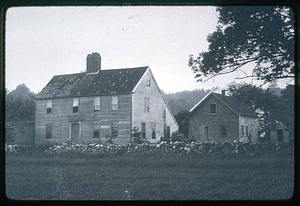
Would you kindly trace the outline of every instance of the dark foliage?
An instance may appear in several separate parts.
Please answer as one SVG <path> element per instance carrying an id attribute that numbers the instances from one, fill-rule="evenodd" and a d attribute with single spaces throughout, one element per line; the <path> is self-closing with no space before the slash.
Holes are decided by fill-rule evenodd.
<path id="1" fill-rule="evenodd" d="M 260 125 L 260 131 L 263 131 L 265 126 L 266 126 L 273 120 L 277 120 L 283 122 L 292 132 L 294 128 L 294 85 L 289 85 L 280 93 L 283 95 L 279 96 L 275 95 L 270 89 L 264 89 L 260 87 L 246 83 L 236 84 L 230 85 L 228 89 L 229 91 L 229 95 L 233 96 L 245 104 L 245 105 L 259 113 Z"/>
<path id="2" fill-rule="evenodd" d="M 35 94 L 24 84 L 20 85 L 18 85 L 16 89 L 10 92 L 6 92 L 5 107 L 5 113 L 6 121 L 30 121 L 34 120 L 35 110 L 35 104 L 34 102 Z"/>
<path id="3" fill-rule="evenodd" d="M 219 19 L 216 31 L 208 35 L 207 40 L 209 43 L 209 48 L 207 52 L 202 52 L 196 59 L 190 54 L 189 65 L 195 74 L 198 81 L 205 81 L 215 76 L 233 72 L 238 70 L 243 66 L 251 62 L 256 64 L 253 70 L 253 75 L 248 75 L 242 78 L 254 77 L 269 82 L 275 79 L 293 77 L 295 68 L 294 57 L 294 52 L 295 36 L 293 11 L 290 7 L 274 6 L 226 6 L 222 7 L 217 7 L 218 17 Z"/>

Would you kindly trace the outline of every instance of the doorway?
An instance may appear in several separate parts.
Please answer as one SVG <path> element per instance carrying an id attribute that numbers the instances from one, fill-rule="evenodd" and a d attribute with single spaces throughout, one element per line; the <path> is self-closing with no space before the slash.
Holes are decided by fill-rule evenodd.
<path id="1" fill-rule="evenodd" d="M 78 123 L 71 123 L 71 143 L 75 143 L 76 144 L 80 143 L 80 124 Z"/>

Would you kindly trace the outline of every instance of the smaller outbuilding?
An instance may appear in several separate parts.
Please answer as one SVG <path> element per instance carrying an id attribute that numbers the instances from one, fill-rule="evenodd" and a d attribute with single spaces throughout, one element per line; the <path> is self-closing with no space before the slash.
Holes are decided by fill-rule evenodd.
<path id="1" fill-rule="evenodd" d="M 188 121 L 188 138 L 203 141 L 226 142 L 224 141 L 231 142 L 235 141 L 246 142 L 252 142 L 256 143 L 258 140 L 258 133 L 259 123 L 257 114 L 237 99 L 226 95 L 225 90 L 222 90 L 220 95 L 218 88 L 215 88 L 196 104 L 191 110 L 185 121 Z"/>
<path id="2" fill-rule="evenodd" d="M 282 122 L 275 120 L 274 120 L 266 127 L 265 132 L 265 137 L 264 135 L 265 141 L 269 141 L 274 143 L 281 142 L 285 141 L 289 139 L 289 131 L 288 127 L 283 124 Z"/>

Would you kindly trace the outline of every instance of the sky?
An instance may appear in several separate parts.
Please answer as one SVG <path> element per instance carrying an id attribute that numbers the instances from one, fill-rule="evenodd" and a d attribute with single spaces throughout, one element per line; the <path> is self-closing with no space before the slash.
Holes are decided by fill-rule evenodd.
<path id="1" fill-rule="evenodd" d="M 172 93 L 186 90 L 203 89 L 207 90 L 217 86 L 223 87 L 232 82 L 240 82 L 234 77 L 243 76 L 243 72 L 220 76 L 203 83 L 197 82 L 192 71 L 188 65 L 189 54 L 196 56 L 201 52 L 208 50 L 207 35 L 214 32 L 217 24 L 217 14 L 214 7 L 210 6 L 133 6 L 106 7 L 17 7 L 8 9 L 6 16 L 6 30 L 5 67 L 6 87 L 10 91 L 14 90 L 18 84 L 25 84 L 32 92 L 36 93 L 42 90 L 54 75 L 77 73 L 86 71 L 86 56 L 93 52 L 98 52 L 102 58 L 101 66 L 103 70 L 110 69 L 127 68 L 145 66 L 150 66 L 158 85 L 163 91 Z M 248 83 L 260 84 L 263 82 L 247 79 Z M 250 64 L 244 68 L 247 73 L 254 66 Z M 278 84 L 281 88 L 285 86 L 286 81 Z"/>

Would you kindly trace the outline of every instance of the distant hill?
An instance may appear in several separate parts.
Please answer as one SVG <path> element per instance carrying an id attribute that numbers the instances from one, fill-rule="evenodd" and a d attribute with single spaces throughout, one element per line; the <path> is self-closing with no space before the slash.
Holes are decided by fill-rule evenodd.
<path id="1" fill-rule="evenodd" d="M 176 115 L 179 113 L 178 112 L 186 110 L 188 111 L 199 101 L 208 93 L 210 92 L 210 90 L 198 89 L 194 89 L 196 90 L 188 91 L 184 91 L 173 93 L 164 93 L 163 91 L 164 96 L 170 107 L 174 115 Z"/>

